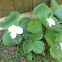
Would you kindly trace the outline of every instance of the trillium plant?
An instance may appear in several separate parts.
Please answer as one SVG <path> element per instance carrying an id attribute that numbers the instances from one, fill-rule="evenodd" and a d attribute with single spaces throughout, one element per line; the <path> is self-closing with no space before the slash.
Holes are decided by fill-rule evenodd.
<path id="1" fill-rule="evenodd" d="M 18 34 L 22 34 L 23 33 L 23 29 L 17 26 L 13 25 L 9 27 L 8 30 L 8 31 L 12 33 L 10 35 L 12 39 L 16 38 L 17 33 Z"/>
<path id="2" fill-rule="evenodd" d="M 23 47 L 22 45 L 23 49 L 25 55 L 26 54 L 29 60 L 32 60 L 32 56 L 33 52 L 37 54 L 43 54 L 45 50 L 46 45 L 44 44 L 47 43 L 49 44 L 47 45 L 51 48 L 49 48 L 51 56 L 56 59 L 60 62 L 60 61 L 62 62 L 62 23 L 61 25 L 62 21 L 62 6 L 58 6 L 57 2 L 55 0 L 51 0 L 51 3 L 52 11 L 51 13 L 48 7 L 45 3 L 42 3 L 37 6 L 33 9 L 33 13 L 35 16 L 35 18 L 31 19 L 33 18 L 25 17 L 20 20 L 19 19 L 19 13 L 15 11 L 11 13 L 10 14 L 9 16 L 2 21 L 0 23 L 0 27 L 4 28 L 2 29 L 7 29 L 3 35 L 2 40 L 5 46 L 13 46 L 17 44 L 20 44 L 20 46 L 22 41 L 23 43 Z"/>

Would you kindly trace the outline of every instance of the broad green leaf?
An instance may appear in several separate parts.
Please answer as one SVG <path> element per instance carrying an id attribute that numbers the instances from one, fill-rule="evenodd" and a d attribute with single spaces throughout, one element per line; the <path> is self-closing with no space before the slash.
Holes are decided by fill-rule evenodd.
<path id="1" fill-rule="evenodd" d="M 32 51 L 38 54 L 40 54 L 44 52 L 45 46 L 43 42 L 41 41 L 36 41 L 28 40 L 23 43 L 23 49 L 25 54 L 26 52 L 26 54 L 31 52 Z"/>
<path id="2" fill-rule="evenodd" d="M 30 53 L 32 50 L 32 44 L 33 46 L 32 41 L 33 40 L 27 40 L 23 43 L 23 47 L 24 53 Z"/>
<path id="3" fill-rule="evenodd" d="M 12 40 L 11 36 L 10 38 L 10 34 L 7 30 L 7 32 L 5 32 L 2 39 L 4 44 L 4 45 L 8 46 L 12 46 L 14 44 L 14 40 Z"/>
<path id="4" fill-rule="evenodd" d="M 19 44 L 22 40 L 22 37 L 19 33 L 14 40 L 15 44 Z"/>
<path id="5" fill-rule="evenodd" d="M 62 32 L 59 32 L 56 36 L 56 38 L 62 41 Z"/>
<path id="6" fill-rule="evenodd" d="M 44 52 L 45 46 L 43 42 L 41 41 L 34 41 L 33 44 L 33 52 L 36 52 L 34 53 L 40 54 Z"/>
<path id="7" fill-rule="evenodd" d="M 62 36 L 61 36 L 62 35 L 61 33 L 59 34 L 59 33 L 46 33 L 45 38 L 50 47 L 50 54 L 52 55 L 53 58 L 57 59 L 57 60 L 60 60 L 62 58 L 62 50 L 61 51 L 60 42 L 62 41 L 60 39 L 62 38 Z M 61 34 L 61 35 L 60 35 Z"/>
<path id="8" fill-rule="evenodd" d="M 50 47 L 54 47 L 54 42 L 56 39 L 56 33 L 46 33 L 45 36 L 45 38 Z"/>
<path id="9" fill-rule="evenodd" d="M 29 53 L 25 56 L 27 57 L 29 61 L 32 61 L 32 53 Z"/>
<path id="10" fill-rule="evenodd" d="M 23 34 L 22 34 L 24 38 L 25 38 L 29 37 L 33 35 L 33 33 L 29 32 L 26 30 L 24 30 Z"/>
<path id="11" fill-rule="evenodd" d="M 56 57 L 58 60 L 62 59 L 62 52 L 60 44 L 61 41 L 62 43 L 62 32 L 56 34 L 56 39 L 54 43 L 55 47 L 55 49 L 57 52 L 56 53 Z"/>
<path id="12" fill-rule="evenodd" d="M 42 32 L 42 25 L 39 19 L 37 17 L 36 19 L 32 19 L 29 23 L 27 29 L 28 31 L 36 34 L 37 33 Z"/>
<path id="13" fill-rule="evenodd" d="M 45 18 L 48 18 L 52 16 L 51 12 L 49 12 L 48 16 Z"/>
<path id="14" fill-rule="evenodd" d="M 50 12 L 48 7 L 45 3 L 41 3 L 43 4 L 40 4 L 34 8 L 33 12 L 35 16 L 39 18 L 40 19 L 42 19 L 46 17 L 49 13 Z"/>
<path id="15" fill-rule="evenodd" d="M 22 39 L 21 35 L 17 35 L 15 39 L 12 39 L 9 32 L 7 32 L 9 31 L 5 32 L 2 39 L 4 44 L 4 45 L 8 46 L 12 46 L 12 45 L 20 43 Z"/>
<path id="16" fill-rule="evenodd" d="M 8 28 L 9 26 L 17 24 L 16 25 L 18 24 L 19 14 L 19 13 L 15 11 L 11 13 L 10 14 L 10 15 L 2 21 L 0 23 L 0 27 L 4 28 Z"/>
<path id="17" fill-rule="evenodd" d="M 53 58 L 56 58 L 56 54 L 55 47 L 53 49 L 51 46 L 50 50 L 50 54 L 51 54 Z"/>
<path id="18" fill-rule="evenodd" d="M 44 19 L 41 21 L 44 26 L 47 27 L 48 27 L 49 24 L 48 23 L 46 19 Z"/>
<path id="19" fill-rule="evenodd" d="M 62 42 L 62 32 L 60 32 L 56 34 L 56 38 L 55 43 L 61 44 L 59 43 Z"/>
<path id="20" fill-rule="evenodd" d="M 50 53 L 52 56 L 54 58 L 58 60 L 62 59 L 62 51 L 60 47 L 60 44 L 56 44 L 55 42 L 54 47 L 55 48 L 50 48 Z"/>
<path id="21" fill-rule="evenodd" d="M 62 23 L 62 6 L 60 6 L 54 11 L 53 15 L 55 15 Z"/>
<path id="22" fill-rule="evenodd" d="M 56 37 L 56 40 L 53 40 L 54 39 L 54 35 L 53 33 L 51 37 L 53 39 L 50 39 L 51 42 L 52 40 L 55 41 L 53 43 L 49 43 L 49 45 L 54 45 L 52 46 L 54 47 L 50 46 L 50 53 L 52 56 L 54 58 L 58 60 L 62 59 L 62 52 L 60 44 L 62 37 L 62 33 L 58 33 L 54 34 L 56 35 L 55 39 Z M 49 37 L 48 36 L 48 38 L 49 38 Z"/>
<path id="23" fill-rule="evenodd" d="M 34 34 L 31 36 L 29 37 L 33 40 L 41 40 L 43 37 L 43 33 L 41 32 L 42 33 Z"/>
<path id="24" fill-rule="evenodd" d="M 52 11 L 53 10 L 54 11 L 58 8 L 58 4 L 55 0 L 51 0 Z"/>
<path id="25" fill-rule="evenodd" d="M 29 21 L 30 23 L 31 18 L 25 17 L 20 20 L 22 21 L 19 21 L 19 26 L 23 28 L 24 29 L 26 29 L 28 25 Z"/>
<path id="26" fill-rule="evenodd" d="M 55 15 L 62 23 L 62 6 L 58 6 L 57 2 L 55 0 L 51 0 L 51 4 L 53 12 L 54 17 Z"/>

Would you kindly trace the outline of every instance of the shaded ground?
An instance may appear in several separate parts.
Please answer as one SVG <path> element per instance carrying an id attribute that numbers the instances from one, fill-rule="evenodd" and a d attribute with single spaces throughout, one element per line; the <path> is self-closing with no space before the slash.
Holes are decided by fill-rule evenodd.
<path id="1" fill-rule="evenodd" d="M 28 60 L 25 54 L 24 55 L 22 44 L 23 46 L 23 42 L 20 43 L 20 44 L 12 46 L 13 47 L 7 47 L 3 45 L 5 44 L 3 44 L 1 39 L 2 37 L 2 33 L 4 32 L 0 32 L 0 62 L 56 62 L 51 56 L 49 51 L 49 47 L 47 43 L 45 43 L 46 47 L 44 53 L 42 54 L 36 54 L 32 52 L 33 53 L 32 57 L 33 55 L 32 61 L 28 61 Z"/>
<path id="2" fill-rule="evenodd" d="M 22 47 L 20 48 L 19 49 L 18 45 L 14 45 L 17 47 L 11 46 L 13 47 L 7 47 L 2 44 L 4 43 L 1 43 L 0 48 L 0 62 L 56 62 L 51 56 L 48 49 L 50 48 L 47 46 L 46 45 L 46 50 L 45 51 L 42 55 L 40 54 L 41 55 L 33 53 L 33 59 L 32 60 L 34 61 L 28 61 L 28 60 L 24 54 Z"/>

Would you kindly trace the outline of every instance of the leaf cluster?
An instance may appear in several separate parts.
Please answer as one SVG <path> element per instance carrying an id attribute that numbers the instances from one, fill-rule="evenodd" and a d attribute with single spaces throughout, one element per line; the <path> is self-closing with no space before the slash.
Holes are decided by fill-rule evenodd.
<path id="1" fill-rule="evenodd" d="M 0 22 L 0 27 L 5 28 L 3 29 L 7 29 L 12 25 L 20 26 L 23 30 L 23 34 L 21 36 L 19 33 L 15 39 L 13 39 L 10 37 L 10 33 L 7 31 L 5 32 L 2 39 L 4 44 L 4 45 L 9 46 L 11 46 L 15 44 L 19 44 L 23 39 L 24 38 L 25 39 L 23 43 L 23 49 L 25 54 L 27 54 L 27 58 L 30 60 L 32 60 L 32 53 L 31 52 L 37 53 L 38 54 L 42 54 L 44 51 L 46 46 L 45 46 L 44 42 L 47 42 L 50 47 L 50 52 L 53 58 L 55 58 L 59 60 L 61 60 L 62 58 L 62 51 L 60 46 L 60 42 L 62 42 L 62 25 L 59 23 L 62 23 L 62 6 L 58 6 L 57 2 L 55 0 L 51 0 L 52 12 L 52 14 L 50 11 L 48 7 L 45 3 L 42 3 L 35 7 L 33 11 L 33 13 L 35 16 L 35 18 L 33 19 L 26 17 L 25 17 L 20 20 L 19 19 L 19 13 L 15 11 L 11 13 L 10 14 L 7 18 L 4 19 L 4 21 Z M 53 25 L 50 27 L 46 19 L 49 19 L 47 18 L 51 18 L 55 21 L 56 25 Z"/>

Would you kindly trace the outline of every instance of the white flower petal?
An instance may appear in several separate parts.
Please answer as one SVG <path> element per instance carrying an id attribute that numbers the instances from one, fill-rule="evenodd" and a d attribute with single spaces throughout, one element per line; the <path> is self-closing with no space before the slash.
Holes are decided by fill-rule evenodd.
<path id="1" fill-rule="evenodd" d="M 60 43 L 61 49 L 62 51 L 62 43 Z"/>
<path id="2" fill-rule="evenodd" d="M 10 32 L 11 32 L 15 29 L 12 28 L 16 25 L 13 25 L 9 27 L 8 30 Z"/>
<path id="3" fill-rule="evenodd" d="M 56 25 L 55 22 L 52 22 L 52 25 Z"/>
<path id="4" fill-rule="evenodd" d="M 56 25 L 54 20 L 51 18 L 46 20 L 48 21 L 46 22 L 48 22 L 50 27 L 53 25 Z"/>
<path id="5" fill-rule="evenodd" d="M 49 24 L 50 28 L 52 25 L 50 22 Z"/>
<path id="6" fill-rule="evenodd" d="M 51 25 L 56 25 L 53 19 L 50 19 L 50 22 L 53 24 Z"/>
<path id="7" fill-rule="evenodd" d="M 16 28 L 17 34 L 22 34 L 23 33 L 23 29 L 17 26 Z"/>
<path id="8" fill-rule="evenodd" d="M 9 27 L 8 30 L 10 33 L 12 31 L 12 27 Z"/>
<path id="9" fill-rule="evenodd" d="M 16 36 L 17 34 L 12 32 L 10 35 L 12 39 L 16 38 Z"/>
<path id="10" fill-rule="evenodd" d="M 22 34 L 23 33 L 23 29 L 22 28 L 18 26 L 13 25 L 9 27 L 8 30 L 8 31 L 12 33 L 10 35 L 12 39 L 16 38 L 17 33 L 18 34 Z"/>

